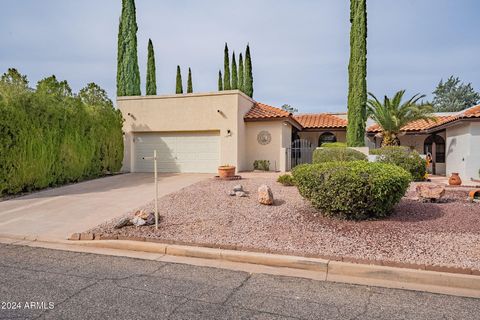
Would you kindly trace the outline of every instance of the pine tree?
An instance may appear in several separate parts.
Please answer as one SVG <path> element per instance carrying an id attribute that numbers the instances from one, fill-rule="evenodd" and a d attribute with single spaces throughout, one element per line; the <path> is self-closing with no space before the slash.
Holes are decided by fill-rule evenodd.
<path id="1" fill-rule="evenodd" d="M 244 93 L 249 96 L 253 98 L 253 80 L 252 65 L 250 51 L 249 45 L 247 44 L 245 56 L 245 76 L 244 82 L 245 80 L 244 89 Z"/>
<path id="2" fill-rule="evenodd" d="M 218 91 L 223 91 L 223 83 L 221 70 L 219 70 L 218 79 Z"/>
<path id="3" fill-rule="evenodd" d="M 149 39 L 148 44 L 148 53 L 147 66 L 146 87 L 146 95 L 156 95 L 157 93 L 156 82 L 156 73 L 155 60 L 153 44 L 151 40 L 152 39 Z"/>
<path id="4" fill-rule="evenodd" d="M 228 48 L 227 43 L 225 43 L 224 56 L 224 77 L 223 86 L 224 90 L 230 90 L 231 88 L 230 70 L 229 57 Z"/>
<path id="5" fill-rule="evenodd" d="M 237 68 L 235 56 L 235 54 L 233 51 L 232 56 L 232 73 L 231 77 L 232 81 L 231 85 L 231 89 L 235 90 L 238 89 L 238 81 Z"/>
<path id="6" fill-rule="evenodd" d="M 367 71 L 367 23 L 366 0 L 350 0 L 350 20 L 351 24 L 350 39 L 350 59 L 348 68 L 349 74 L 348 109 L 347 144 L 349 146 L 356 147 L 365 145 L 366 110 L 367 96 L 367 85 L 366 81 Z"/>
<path id="7" fill-rule="evenodd" d="M 188 72 L 187 89 L 187 93 L 193 93 L 193 87 L 192 80 L 192 76 L 190 67 L 189 66 Z"/>
<path id="8" fill-rule="evenodd" d="M 141 95 L 140 84 L 140 74 L 138 65 L 137 48 L 137 38 L 136 34 L 138 29 L 136 21 L 135 4 L 134 0 L 122 0 L 122 11 L 120 19 L 118 37 L 117 68 L 117 96 L 130 96 Z"/>
<path id="9" fill-rule="evenodd" d="M 176 83 L 176 94 L 183 94 L 183 88 L 182 81 L 181 70 L 179 65 L 177 65 Z"/>
<path id="10" fill-rule="evenodd" d="M 244 92 L 244 70 L 243 57 L 241 52 L 239 55 L 239 64 L 238 85 L 238 89 L 243 92 Z"/>

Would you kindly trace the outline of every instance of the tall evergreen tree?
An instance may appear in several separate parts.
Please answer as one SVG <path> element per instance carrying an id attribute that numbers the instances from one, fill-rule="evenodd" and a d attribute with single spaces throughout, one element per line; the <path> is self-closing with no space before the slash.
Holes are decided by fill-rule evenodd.
<path id="1" fill-rule="evenodd" d="M 135 4 L 134 0 L 122 0 L 122 11 L 120 19 L 118 37 L 117 68 L 117 96 L 128 96 L 141 95 L 140 84 L 140 74 L 138 65 L 137 48 L 137 38 L 136 34 L 138 29 L 136 21 Z"/>
<path id="2" fill-rule="evenodd" d="M 153 44 L 151 40 L 152 39 L 149 39 L 148 44 L 148 54 L 147 65 L 146 86 L 146 95 L 156 95 L 157 93 L 156 80 L 156 73 L 155 60 Z"/>
<path id="3" fill-rule="evenodd" d="M 253 97 L 253 79 L 252 66 L 250 50 L 249 45 L 247 44 L 245 56 L 245 76 L 244 82 L 245 80 L 244 87 L 244 93 L 251 97 Z"/>
<path id="4" fill-rule="evenodd" d="M 240 53 L 239 56 L 239 69 L 238 76 L 238 89 L 243 92 L 244 92 L 244 66 L 242 53 Z"/>
<path id="5" fill-rule="evenodd" d="M 230 90 L 231 88 L 230 69 L 229 56 L 227 43 L 225 43 L 224 56 L 224 77 L 223 86 L 224 90 Z"/>
<path id="6" fill-rule="evenodd" d="M 365 145 L 366 110 L 367 96 L 367 85 L 366 81 L 367 71 L 367 21 L 366 0 L 350 0 L 350 20 L 351 24 L 350 37 L 350 59 L 348 68 L 349 74 L 348 109 L 347 144 L 349 146 L 356 147 Z"/>
<path id="7" fill-rule="evenodd" d="M 218 91 L 223 91 L 223 83 L 221 70 L 219 70 L 218 79 Z"/>
<path id="8" fill-rule="evenodd" d="M 237 68 L 235 56 L 235 54 L 233 51 L 232 56 L 232 66 L 231 85 L 231 89 L 235 90 L 238 89 L 238 81 Z"/>
<path id="9" fill-rule="evenodd" d="M 188 72 L 187 89 L 187 93 L 193 93 L 193 89 L 192 78 L 191 69 L 189 66 Z"/>
<path id="10" fill-rule="evenodd" d="M 181 70 L 179 65 L 177 65 L 176 83 L 176 94 L 183 94 L 183 88 L 182 81 Z"/>

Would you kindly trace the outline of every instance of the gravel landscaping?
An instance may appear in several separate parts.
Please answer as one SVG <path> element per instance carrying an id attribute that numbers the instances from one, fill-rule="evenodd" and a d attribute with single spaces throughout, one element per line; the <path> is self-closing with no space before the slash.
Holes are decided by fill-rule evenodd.
<path id="1" fill-rule="evenodd" d="M 447 188 L 442 203 L 422 203 L 415 198 L 415 182 L 411 185 L 407 194 L 396 207 L 392 215 L 386 220 L 354 222 L 321 217 L 299 194 L 296 187 L 285 187 L 276 182 L 278 174 L 270 173 L 243 173 L 244 179 L 237 181 L 221 181 L 210 179 L 195 184 L 159 199 L 159 209 L 161 220 L 158 231 L 152 226 L 113 228 L 118 219 L 103 224 L 91 230 L 96 234 L 144 237 L 168 241 L 215 246 L 220 245 L 240 249 L 310 256 L 355 258 L 480 269 L 480 203 L 470 203 L 467 199 L 468 188 Z M 276 202 L 272 206 L 260 205 L 257 200 L 257 188 L 263 184 L 270 185 Z M 229 196 L 228 192 L 240 183 L 249 194 L 245 197 Z M 152 210 L 154 205 L 152 201 L 142 209 Z"/>

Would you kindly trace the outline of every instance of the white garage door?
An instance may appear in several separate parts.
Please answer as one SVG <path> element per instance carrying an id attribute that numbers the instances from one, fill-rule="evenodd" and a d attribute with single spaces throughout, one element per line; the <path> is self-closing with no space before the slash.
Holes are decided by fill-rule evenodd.
<path id="1" fill-rule="evenodd" d="M 144 160 L 143 157 L 152 157 L 154 150 L 157 150 L 157 168 L 159 172 L 184 172 L 207 173 L 215 173 L 219 164 L 219 157 L 220 145 L 219 132 L 203 132 L 181 133 L 177 132 L 169 133 L 136 133 L 134 143 L 134 162 L 135 172 L 153 172 L 153 160 Z"/>

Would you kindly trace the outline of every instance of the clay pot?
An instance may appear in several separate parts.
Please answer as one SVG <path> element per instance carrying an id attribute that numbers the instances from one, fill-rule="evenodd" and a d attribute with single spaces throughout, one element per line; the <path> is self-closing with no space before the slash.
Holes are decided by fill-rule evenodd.
<path id="1" fill-rule="evenodd" d="M 221 178 L 226 178 L 231 177 L 235 175 L 235 171 L 236 167 L 234 166 L 219 166 L 218 169 L 218 176 Z"/>
<path id="2" fill-rule="evenodd" d="M 459 178 L 459 174 L 454 172 L 449 179 L 449 185 L 461 185 L 462 183 L 462 181 L 460 177 Z"/>

